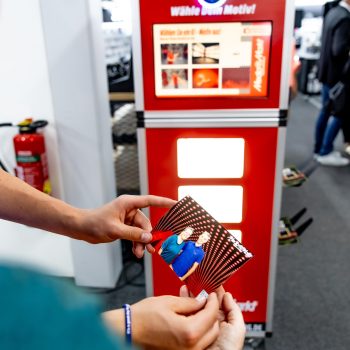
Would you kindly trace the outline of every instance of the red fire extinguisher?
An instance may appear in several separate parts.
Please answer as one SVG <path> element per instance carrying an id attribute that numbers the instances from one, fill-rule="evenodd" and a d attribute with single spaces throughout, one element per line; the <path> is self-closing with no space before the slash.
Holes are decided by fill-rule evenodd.
<path id="1" fill-rule="evenodd" d="M 13 139 L 17 166 L 16 165 L 15 172 L 16 176 L 35 188 L 50 195 L 51 193 L 51 187 L 49 179 L 47 159 L 43 134 L 37 132 L 37 129 L 45 127 L 48 123 L 48 122 L 44 120 L 32 121 L 32 119 L 27 119 L 17 125 L 19 128 L 19 134 L 15 135 Z"/>

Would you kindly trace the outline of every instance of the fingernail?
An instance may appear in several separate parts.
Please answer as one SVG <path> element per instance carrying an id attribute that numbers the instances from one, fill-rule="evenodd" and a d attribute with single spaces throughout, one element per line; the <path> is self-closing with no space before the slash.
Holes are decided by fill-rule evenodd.
<path id="1" fill-rule="evenodd" d="M 197 295 L 196 299 L 197 301 L 202 302 L 203 300 L 207 300 L 208 296 L 207 292 L 204 290 L 203 290 Z"/>
<path id="2" fill-rule="evenodd" d="M 141 237 L 141 241 L 144 243 L 147 243 L 151 241 L 152 239 L 152 235 L 149 233 L 142 233 Z"/>

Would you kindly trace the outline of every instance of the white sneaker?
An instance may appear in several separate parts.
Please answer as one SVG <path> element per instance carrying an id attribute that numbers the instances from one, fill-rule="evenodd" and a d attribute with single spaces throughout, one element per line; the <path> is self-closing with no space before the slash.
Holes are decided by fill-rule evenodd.
<path id="1" fill-rule="evenodd" d="M 331 152 L 334 156 L 335 157 L 342 158 L 342 156 L 341 152 L 337 151 L 333 151 Z M 323 157 L 319 155 L 321 154 L 314 153 L 313 155 L 313 159 L 317 161 L 319 157 Z M 349 147 L 349 153 L 350 151 L 350 145 Z M 349 154 L 350 156 L 350 153 Z"/>
<path id="2" fill-rule="evenodd" d="M 344 148 L 344 153 L 345 151 L 346 155 L 350 156 L 350 144 L 346 144 Z"/>
<path id="3" fill-rule="evenodd" d="M 349 159 L 342 157 L 339 154 L 339 152 L 335 151 L 332 152 L 326 155 L 322 156 L 318 155 L 317 160 L 320 164 L 328 166 L 345 166 L 349 165 L 350 162 Z"/>

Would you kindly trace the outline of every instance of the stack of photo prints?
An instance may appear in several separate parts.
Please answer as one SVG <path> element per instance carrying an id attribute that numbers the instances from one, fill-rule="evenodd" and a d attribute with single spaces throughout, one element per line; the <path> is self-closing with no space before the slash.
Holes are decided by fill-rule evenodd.
<path id="1" fill-rule="evenodd" d="M 186 196 L 168 211 L 160 220 L 153 230 L 153 239 L 152 244 L 156 251 L 173 271 L 176 276 L 187 285 L 191 293 L 195 296 L 208 294 L 214 291 L 226 281 L 230 278 L 233 273 L 237 270 L 253 256 L 250 252 L 190 196 Z"/>

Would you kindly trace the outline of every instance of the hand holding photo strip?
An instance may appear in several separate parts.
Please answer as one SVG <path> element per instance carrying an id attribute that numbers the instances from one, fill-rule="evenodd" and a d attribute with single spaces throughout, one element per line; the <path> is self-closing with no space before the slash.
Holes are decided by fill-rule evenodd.
<path id="1" fill-rule="evenodd" d="M 165 262 L 174 272 L 177 277 L 187 285 L 189 289 L 195 296 L 202 297 L 214 291 L 231 277 L 231 275 L 253 256 L 248 250 L 194 200 L 190 196 L 186 196 L 167 212 L 159 221 L 152 231 L 153 235 L 152 245 Z"/>

